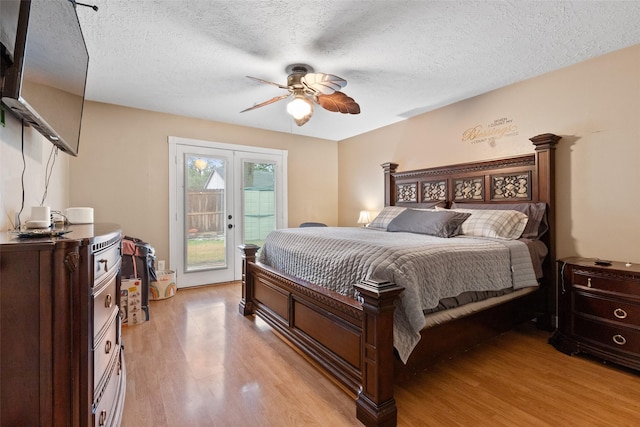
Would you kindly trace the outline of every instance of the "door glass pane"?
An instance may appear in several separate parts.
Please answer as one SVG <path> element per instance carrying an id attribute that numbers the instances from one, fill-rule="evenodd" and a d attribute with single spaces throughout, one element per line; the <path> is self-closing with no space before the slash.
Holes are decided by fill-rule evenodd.
<path id="1" fill-rule="evenodd" d="M 226 253 L 225 190 L 226 172 L 226 164 L 225 160 L 213 157 L 193 154 L 185 154 L 185 216 L 185 272 L 192 272 L 208 269 L 225 268 L 227 264 Z"/>
<path id="2" fill-rule="evenodd" d="M 244 208 L 243 235 L 245 244 L 254 244 L 262 247 L 267 234 L 276 228 L 275 163 L 262 163 L 246 161 L 243 164 L 243 201 Z"/>

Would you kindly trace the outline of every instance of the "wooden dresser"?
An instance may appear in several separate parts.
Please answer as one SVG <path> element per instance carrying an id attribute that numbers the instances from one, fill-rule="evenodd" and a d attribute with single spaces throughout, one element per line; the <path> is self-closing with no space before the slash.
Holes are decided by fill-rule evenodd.
<path id="1" fill-rule="evenodd" d="M 54 238 L 16 238 L 8 233 L 0 233 L 0 426 L 119 426 L 124 403 L 126 375 L 120 337 L 119 295 L 121 254 L 121 229 L 115 224 L 72 225 L 70 233 Z"/>
<path id="2" fill-rule="evenodd" d="M 609 361 L 635 369 L 640 371 L 640 265 L 636 264 L 628 265 L 622 262 L 612 262 L 610 266 L 595 265 L 595 259 L 579 258 L 569 258 L 558 261 L 558 328 L 549 341 L 555 348 L 567 354 L 588 353 Z"/>

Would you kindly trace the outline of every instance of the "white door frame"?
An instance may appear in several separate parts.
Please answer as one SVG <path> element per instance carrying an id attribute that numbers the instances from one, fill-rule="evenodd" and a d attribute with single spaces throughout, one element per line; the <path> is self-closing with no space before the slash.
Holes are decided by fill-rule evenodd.
<path id="1" fill-rule="evenodd" d="M 179 276 L 177 260 L 184 256 L 179 250 L 176 242 L 180 242 L 179 205 L 178 194 L 183 194 L 179 190 L 178 161 L 183 161 L 177 158 L 178 145 L 224 150 L 234 153 L 235 180 L 241 179 L 241 168 L 236 167 L 242 160 L 253 159 L 258 161 L 264 159 L 278 159 L 281 169 L 276 176 L 276 197 L 280 209 L 276 209 L 276 228 L 284 228 L 288 226 L 287 187 L 287 162 L 288 150 L 282 150 L 231 144 L 179 137 L 168 136 L 169 152 L 169 232 L 170 236 L 169 268 L 175 271 Z M 244 237 L 242 233 L 243 228 L 238 222 L 243 216 L 242 197 L 235 197 L 234 208 L 234 242 L 242 242 Z M 233 262 L 234 280 L 240 280 L 242 267 L 240 253 L 237 248 L 232 252 L 236 255 L 228 261 Z M 243 183 L 239 181 L 232 186 L 237 189 Z M 175 280 L 180 288 L 180 276 Z"/>
<path id="2" fill-rule="evenodd" d="M 195 286 L 210 283 L 221 283 L 235 280 L 235 243 L 236 234 L 233 227 L 236 218 L 227 218 L 227 215 L 235 213 L 234 195 L 235 197 L 233 169 L 234 165 L 234 152 L 208 147 L 199 147 L 191 145 L 176 144 L 176 182 L 178 186 L 176 194 L 176 225 L 177 239 L 170 242 L 177 250 L 182 249 L 182 255 L 171 260 L 172 268 L 181 279 L 176 282 L 179 287 Z M 185 227 L 187 221 L 186 212 L 187 205 L 185 187 L 188 183 L 186 163 L 187 157 L 192 158 L 216 159 L 225 165 L 220 171 L 224 185 L 221 218 L 217 218 L 223 222 L 218 224 L 219 229 L 224 235 L 224 262 L 217 261 L 211 264 L 195 266 L 188 265 L 185 242 L 190 242 Z M 212 239 L 209 244 L 214 244 Z"/>

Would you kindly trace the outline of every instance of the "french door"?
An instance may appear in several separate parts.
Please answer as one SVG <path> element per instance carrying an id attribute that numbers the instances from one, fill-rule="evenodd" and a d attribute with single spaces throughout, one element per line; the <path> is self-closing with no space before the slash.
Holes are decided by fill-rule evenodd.
<path id="1" fill-rule="evenodd" d="M 177 272 L 177 287 L 185 287 L 241 280 L 241 259 L 238 246 L 243 243 L 253 243 L 260 246 L 268 233 L 273 229 L 286 227 L 286 151 L 272 150 L 170 137 L 170 261 L 171 269 Z"/>

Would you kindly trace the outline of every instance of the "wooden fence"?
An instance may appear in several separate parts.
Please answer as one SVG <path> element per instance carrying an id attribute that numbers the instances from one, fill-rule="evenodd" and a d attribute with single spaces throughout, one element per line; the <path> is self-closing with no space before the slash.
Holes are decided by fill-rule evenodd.
<path id="1" fill-rule="evenodd" d="M 210 233 L 224 234 L 225 219 L 224 190 L 210 190 L 212 191 L 194 192 L 188 192 L 186 196 L 187 224 L 187 229 L 189 234 Z"/>

